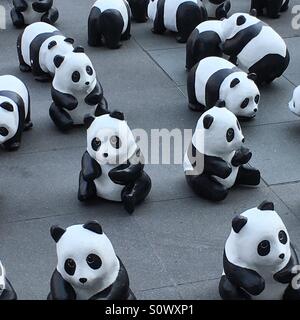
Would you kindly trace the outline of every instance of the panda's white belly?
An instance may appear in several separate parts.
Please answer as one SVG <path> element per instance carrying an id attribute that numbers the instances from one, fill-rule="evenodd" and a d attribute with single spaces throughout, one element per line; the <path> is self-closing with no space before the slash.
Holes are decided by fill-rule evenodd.
<path id="1" fill-rule="evenodd" d="M 41 17 L 46 13 L 42 13 L 36 12 L 32 9 L 32 5 L 30 2 L 28 5 L 28 9 L 26 11 L 22 12 L 24 19 L 25 24 L 27 25 L 31 24 L 35 22 L 41 21 Z"/>
<path id="2" fill-rule="evenodd" d="M 96 187 L 98 196 L 107 200 L 113 201 L 120 202 L 122 201 L 121 197 L 121 193 L 124 188 L 124 186 L 116 184 L 112 181 L 108 175 L 109 172 L 117 166 L 115 165 L 101 165 L 102 173 L 100 177 L 95 180 L 94 180 Z"/>
<path id="3" fill-rule="evenodd" d="M 259 35 L 248 43 L 241 52 L 238 56 L 238 61 L 240 65 L 246 69 L 248 69 L 267 55 L 270 54 L 277 54 L 283 57 L 287 56 L 286 55 L 286 46 L 284 41 L 279 34 L 274 31 L 271 27 L 264 26 L 261 31 Z"/>
<path id="4" fill-rule="evenodd" d="M 84 100 L 85 98 L 85 96 L 77 96 L 78 103 L 77 107 L 73 110 L 67 110 L 68 114 L 69 113 L 73 120 L 74 125 L 79 125 L 83 124 L 84 120 L 84 117 L 88 114 L 94 114 L 97 105 L 93 106 L 88 105 Z"/>

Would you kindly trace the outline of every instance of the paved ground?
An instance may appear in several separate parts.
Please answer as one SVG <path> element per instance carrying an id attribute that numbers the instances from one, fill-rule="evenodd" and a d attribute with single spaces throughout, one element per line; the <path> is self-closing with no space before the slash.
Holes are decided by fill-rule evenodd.
<path id="1" fill-rule="evenodd" d="M 272 199 L 288 228 L 292 239 L 300 252 L 300 199 L 298 195 L 300 187 L 300 166 L 299 155 L 300 121 L 288 111 L 287 106 L 295 85 L 300 84 L 300 32 L 291 28 L 292 15 L 290 11 L 277 20 L 267 21 L 286 39 L 291 55 L 291 64 L 284 77 L 262 91 L 262 100 L 260 110 L 255 120 L 243 125 L 248 146 L 253 150 L 252 164 L 261 170 L 263 179 L 259 188 L 233 190 L 223 204 L 213 204 L 195 197 L 185 182 L 181 166 L 173 165 L 166 166 L 160 165 L 148 166 L 147 170 L 153 179 L 153 190 L 144 205 L 140 206 L 133 216 L 129 216 L 118 204 L 100 202 L 89 205 L 83 205 L 77 201 L 77 178 L 80 167 L 80 160 L 85 148 L 85 131 L 78 128 L 69 134 L 60 134 L 49 119 L 48 109 L 51 102 L 49 84 L 36 83 L 30 74 L 21 74 L 18 69 L 15 42 L 19 32 L 13 28 L 9 20 L 7 30 L 0 32 L 1 45 L 0 74 L 14 74 L 26 82 L 31 92 L 34 129 L 24 135 L 21 149 L 15 153 L 1 152 L 0 190 L 1 216 L 0 235 L 0 254 L 9 276 L 21 299 L 44 299 L 48 292 L 50 278 L 56 263 L 55 245 L 49 234 L 49 229 L 52 224 L 70 225 L 92 219 L 99 220 L 129 272 L 132 288 L 139 299 L 218 299 L 218 280 L 222 270 L 222 254 L 224 242 L 230 230 L 230 222 L 234 214 L 257 205 L 264 199 Z M 151 24 L 132 24 L 132 39 L 116 51 L 86 48 L 102 82 L 110 108 L 124 111 L 132 128 L 168 128 L 192 129 L 196 123 L 198 115 L 187 110 L 184 66 L 185 46 L 177 43 L 172 35 L 158 36 L 151 33 Z M 67 35 L 75 38 L 77 44 L 87 45 L 87 18 L 92 0 L 55 0 L 61 16 L 57 26 Z M 249 0 L 232 0 L 234 7 L 233 11 L 248 11 Z M 0 0 L 8 8 L 11 1 Z"/>

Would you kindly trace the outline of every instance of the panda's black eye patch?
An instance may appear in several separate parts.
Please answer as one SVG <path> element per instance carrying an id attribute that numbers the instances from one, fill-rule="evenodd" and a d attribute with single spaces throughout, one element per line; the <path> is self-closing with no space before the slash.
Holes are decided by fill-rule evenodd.
<path id="1" fill-rule="evenodd" d="M 80 73 L 78 71 L 74 71 L 76 72 L 73 72 L 72 77 L 72 81 L 75 83 L 79 82 L 80 78 Z"/>
<path id="2" fill-rule="evenodd" d="M 247 98 L 242 102 L 241 107 L 241 109 L 245 109 L 248 105 L 250 101 L 249 98 Z"/>
<path id="3" fill-rule="evenodd" d="M 256 104 L 258 104 L 260 99 L 260 96 L 258 95 L 256 95 L 255 99 L 254 99 Z"/>
<path id="4" fill-rule="evenodd" d="M 89 254 L 86 259 L 87 263 L 91 268 L 95 270 L 100 268 L 102 264 L 102 260 L 101 259 L 98 255 L 94 254 Z"/>
<path id="5" fill-rule="evenodd" d="M 119 149 L 121 146 L 121 141 L 119 137 L 117 136 L 113 136 L 110 138 L 110 142 L 112 146 L 116 149 Z"/>
<path id="6" fill-rule="evenodd" d="M 226 138 L 228 142 L 232 142 L 234 138 L 235 134 L 234 133 L 234 129 L 230 128 L 231 129 L 228 129 L 226 134 Z"/>
<path id="7" fill-rule="evenodd" d="M 245 16 L 242 15 L 238 17 L 237 20 L 237 25 L 239 26 L 243 25 L 246 21 L 246 20 Z"/>
<path id="8" fill-rule="evenodd" d="M 73 276 L 75 273 L 76 268 L 76 264 L 74 260 L 70 258 L 69 258 L 65 261 L 64 268 L 67 274 L 70 274 L 68 275 Z"/>
<path id="9" fill-rule="evenodd" d="M 93 71 L 92 67 L 88 66 L 87 65 L 86 70 L 87 74 L 89 75 L 93 75 Z"/>
<path id="10" fill-rule="evenodd" d="M 264 240 L 260 242 L 257 248 L 257 251 L 260 256 L 265 256 L 269 254 L 270 252 L 270 242 L 268 240 Z"/>
<path id="11" fill-rule="evenodd" d="M 3 102 L 5 103 L 0 104 L 0 108 L 1 107 L 7 111 L 12 112 L 14 111 L 14 109 L 13 105 L 7 102 Z"/>
<path id="12" fill-rule="evenodd" d="M 96 137 L 96 138 L 93 139 L 91 145 L 94 151 L 98 151 L 101 145 L 101 143 L 100 139 Z"/>
<path id="13" fill-rule="evenodd" d="M 286 244 L 288 239 L 287 237 L 287 233 L 286 235 L 285 231 L 281 230 L 278 235 L 279 240 L 282 244 Z"/>

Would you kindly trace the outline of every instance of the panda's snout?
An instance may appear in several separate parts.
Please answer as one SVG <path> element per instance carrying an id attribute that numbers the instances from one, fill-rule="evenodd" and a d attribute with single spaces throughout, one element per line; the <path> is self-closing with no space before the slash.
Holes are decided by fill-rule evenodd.
<path id="1" fill-rule="evenodd" d="M 279 255 L 279 258 L 283 260 L 285 256 L 286 255 L 282 253 L 282 254 Z"/>
<path id="2" fill-rule="evenodd" d="M 103 157 L 106 158 L 108 157 L 108 153 L 103 153 Z"/>
<path id="3" fill-rule="evenodd" d="M 90 82 L 88 81 L 84 83 L 88 86 L 89 84 L 90 86 Z"/>
<path id="4" fill-rule="evenodd" d="M 243 138 L 242 141 L 242 143 L 245 143 L 245 138 Z"/>
<path id="5" fill-rule="evenodd" d="M 87 278 L 80 278 L 79 281 L 83 284 L 87 282 Z"/>
<path id="6" fill-rule="evenodd" d="M 253 111 L 256 113 L 258 110 L 256 107 Z"/>

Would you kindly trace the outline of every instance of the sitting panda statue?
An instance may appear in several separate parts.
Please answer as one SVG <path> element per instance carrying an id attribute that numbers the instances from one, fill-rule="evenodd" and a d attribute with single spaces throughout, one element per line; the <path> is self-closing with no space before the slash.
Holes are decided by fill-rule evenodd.
<path id="1" fill-rule="evenodd" d="M 300 116 L 300 86 L 299 86 L 294 90 L 292 99 L 289 104 L 289 107 L 290 111 L 294 113 L 295 115 Z"/>
<path id="2" fill-rule="evenodd" d="M 30 119 L 30 96 L 27 88 L 23 82 L 14 76 L 10 75 L 0 76 L 0 143 L 7 151 L 16 151 L 20 146 L 23 131 L 32 128 L 32 123 Z"/>
<path id="3" fill-rule="evenodd" d="M 20 28 L 33 23 L 41 21 L 50 24 L 54 24 L 58 20 L 59 14 L 57 9 L 53 5 L 53 0 L 13 0 L 13 7 L 11 11 L 11 18 L 13 23 L 15 27 Z"/>
<path id="4" fill-rule="evenodd" d="M 218 100 L 224 100 L 227 108 L 241 119 L 249 119 L 254 118 L 258 110 L 258 105 L 260 98 L 260 93 L 254 81 L 256 78 L 256 74 L 247 74 L 225 59 L 217 57 L 209 57 L 202 60 L 195 66 L 191 70 L 188 75 L 187 85 L 189 104 L 190 109 L 203 112 L 213 107 Z"/>
<path id="5" fill-rule="evenodd" d="M 53 80 L 51 93 L 53 102 L 49 110 L 49 114 L 56 127 L 62 131 L 68 131 L 76 125 L 84 125 L 84 118 L 87 113 L 95 115 L 102 112 L 102 109 L 107 109 L 107 103 L 103 95 L 103 89 L 100 83 L 97 79 L 96 72 L 89 58 L 84 52 L 84 48 L 80 47 L 76 47 L 72 52 L 65 55 L 58 55 L 54 56 L 55 74 Z"/>
<path id="6" fill-rule="evenodd" d="M 225 108 L 225 101 L 218 101 L 214 107 L 202 115 L 199 120 L 190 145 L 184 157 L 184 170 L 187 181 L 189 185 L 197 195 L 212 201 L 222 201 L 227 197 L 229 189 L 235 185 L 244 185 L 255 186 L 260 183 L 260 172 L 256 169 L 252 168 L 248 164 L 252 156 L 251 152 L 243 146 L 244 139 L 239 122 L 233 113 Z"/>
<path id="7" fill-rule="evenodd" d="M 298 272 L 294 267 L 300 265 L 295 251 L 290 242 L 290 238 L 284 223 L 274 209 L 274 204 L 270 202 L 265 201 L 257 207 L 246 211 L 240 215 L 235 216 L 232 221 L 232 230 L 226 242 L 223 258 L 223 263 L 224 271 L 219 284 L 219 291 L 222 298 L 226 300 L 247 300 L 251 299 L 256 300 L 300 300 L 300 288 L 294 288 L 292 283 Z"/>
<path id="8" fill-rule="evenodd" d="M 110 241 L 104 233 L 99 223 L 95 221 L 90 221 L 82 225 L 74 225 L 64 229 L 58 226 L 51 226 L 51 235 L 56 243 L 57 261 L 57 266 L 52 276 L 50 286 L 50 292 L 48 296 L 48 300 L 134 300 L 136 299 L 129 286 L 129 280 L 127 272 L 122 262 L 116 255 L 113 247 Z"/>
<path id="9" fill-rule="evenodd" d="M 208 14 L 208 17 L 214 19 L 219 19 L 227 18 L 229 12 L 231 8 L 231 3 L 229 0 L 223 1 L 225 0 L 198 0 L 198 2 L 202 2 L 206 9 Z"/>
<path id="10" fill-rule="evenodd" d="M 199 5 L 196 0 L 150 0 L 148 7 L 148 14 L 149 18 L 153 21 L 153 27 L 152 32 L 158 34 L 162 34 L 167 30 L 178 33 L 177 34 L 176 40 L 181 43 L 186 43 L 187 40 L 191 33 L 197 25 L 206 20 L 207 20 L 207 12 L 205 8 L 200 1 Z"/>
<path id="11" fill-rule="evenodd" d="M 130 34 L 131 24 L 131 13 L 129 5 L 126 0 L 99 0 L 94 3 L 89 16 L 88 25 L 88 42 L 90 46 L 101 46 L 104 40 L 108 48 L 113 49 L 118 49 L 121 45 L 120 40 L 129 40 L 131 36 Z"/>
<path id="12" fill-rule="evenodd" d="M 17 300 L 17 295 L 13 287 L 8 279 L 7 280 L 5 269 L 0 260 L 0 300 Z"/>
<path id="13" fill-rule="evenodd" d="M 142 154 L 136 143 L 133 135 L 125 120 L 122 113 L 115 111 L 111 113 L 104 113 L 100 116 L 95 118 L 91 117 L 86 117 L 87 137 L 87 149 L 82 158 L 82 168 L 80 174 L 79 181 L 78 200 L 85 201 L 97 196 L 110 201 L 123 202 L 126 212 L 133 213 L 135 206 L 146 198 L 151 189 L 151 180 L 144 170 L 144 162 Z"/>
<path id="14" fill-rule="evenodd" d="M 267 15 L 269 18 L 273 18 L 275 19 L 280 17 L 280 12 L 284 12 L 288 10 L 289 6 L 289 0 L 251 0 L 251 9 L 255 9 L 257 11 L 257 15 L 259 16 L 263 16 L 264 14 L 264 10 L 266 11 Z"/>
<path id="15" fill-rule="evenodd" d="M 129 6 L 130 6 L 132 15 L 132 19 L 138 23 L 143 23 L 147 21 L 148 19 L 148 15 L 147 11 L 149 2 L 151 0 L 128 0 Z"/>
<path id="16" fill-rule="evenodd" d="M 64 55 L 70 52 L 74 49 L 73 45 L 74 41 L 72 38 L 67 38 L 56 28 L 44 22 L 38 22 L 27 26 L 23 32 L 19 36 L 17 42 L 17 46 L 20 68 L 21 72 L 32 72 L 36 80 L 41 81 L 50 81 L 54 75 L 55 71 L 54 58 L 57 55 Z"/>

